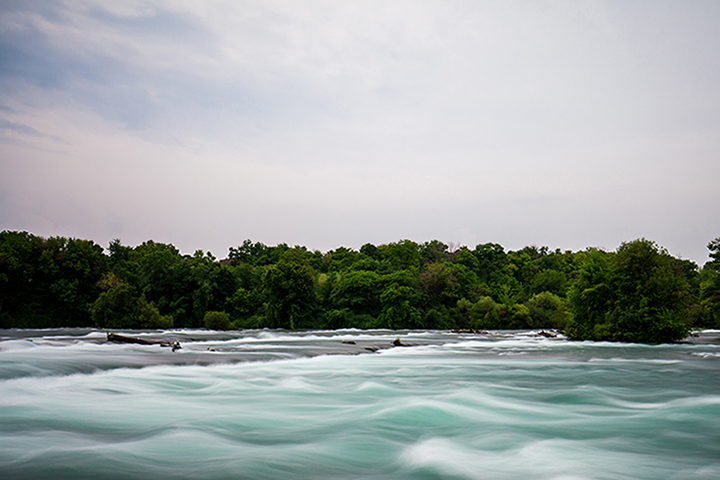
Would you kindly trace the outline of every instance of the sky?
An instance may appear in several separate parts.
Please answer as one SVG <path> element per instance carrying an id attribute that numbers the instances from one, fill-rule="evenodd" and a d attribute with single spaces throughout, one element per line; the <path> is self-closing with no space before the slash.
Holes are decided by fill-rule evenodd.
<path id="1" fill-rule="evenodd" d="M 712 1 L 246 1 L 0 1 L 0 230 L 25 230 L 38 235 L 91 239 L 105 247 L 115 237 L 128 246 L 148 240 L 174 244 L 181 252 L 210 251 L 220 259 L 246 239 L 271 245 L 285 243 L 322 251 L 409 239 L 418 242 L 436 239 L 454 247 L 492 242 L 512 251 L 531 245 L 577 251 L 590 246 L 613 250 L 624 242 L 644 237 L 701 266 L 707 259 L 707 243 L 720 235 L 720 2 Z"/>

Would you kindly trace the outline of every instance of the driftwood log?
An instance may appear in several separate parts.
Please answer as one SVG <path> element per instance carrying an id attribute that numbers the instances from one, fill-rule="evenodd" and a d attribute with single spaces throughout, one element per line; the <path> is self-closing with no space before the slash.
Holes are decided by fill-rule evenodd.
<path id="1" fill-rule="evenodd" d="M 147 345 L 159 345 L 163 347 L 171 347 L 173 352 L 177 350 L 182 348 L 179 342 L 175 341 L 156 341 L 150 340 L 134 337 L 130 337 L 108 332 L 107 335 L 107 342 L 124 343 Z"/>

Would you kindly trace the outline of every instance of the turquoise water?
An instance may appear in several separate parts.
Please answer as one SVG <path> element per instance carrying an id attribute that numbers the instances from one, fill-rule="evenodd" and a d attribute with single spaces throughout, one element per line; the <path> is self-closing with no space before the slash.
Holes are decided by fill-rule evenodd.
<path id="1" fill-rule="evenodd" d="M 436 332 L 209 332 L 201 331 L 123 332 L 129 336 L 180 341 L 183 348 L 175 352 L 161 346 L 106 343 L 104 332 L 87 330 L 0 331 L 0 478 L 142 478 L 353 479 L 357 478 L 428 479 L 720 479 L 720 332 L 706 332 L 684 344 L 651 346 L 569 341 L 538 336 L 533 332 L 495 332 L 479 336 Z M 398 335 L 409 347 L 390 346 Z"/>

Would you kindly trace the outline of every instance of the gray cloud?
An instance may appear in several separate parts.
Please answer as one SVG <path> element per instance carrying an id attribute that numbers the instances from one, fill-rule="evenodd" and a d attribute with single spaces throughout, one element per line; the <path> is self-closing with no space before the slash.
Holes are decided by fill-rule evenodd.
<path id="1" fill-rule="evenodd" d="M 3 169 L 0 227 L 93 238 L 104 243 L 116 236 L 131 244 L 150 238 L 176 243 L 182 250 L 209 249 L 219 256 L 246 238 L 272 243 L 300 243 L 322 249 L 407 238 L 469 243 L 493 241 L 515 249 L 531 243 L 576 249 L 595 244 L 614 249 L 621 241 L 646 236 L 701 264 L 706 258 L 705 243 L 720 234 L 720 221 L 715 213 L 720 197 L 713 180 L 720 177 L 719 146 L 720 7 L 714 2 L 677 3 L 547 2 L 204 2 L 200 4 L 154 1 L 113 4 L 89 1 L 81 3 L 43 2 L 0 6 L 0 103 L 3 107 L 2 129 L 24 140 L 0 144 Z M 62 151 L 50 147 L 61 139 Z"/>

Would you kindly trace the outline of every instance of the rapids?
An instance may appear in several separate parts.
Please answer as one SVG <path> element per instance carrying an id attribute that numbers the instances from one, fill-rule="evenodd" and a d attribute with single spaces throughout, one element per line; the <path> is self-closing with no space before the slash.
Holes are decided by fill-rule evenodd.
<path id="1" fill-rule="evenodd" d="M 572 342 L 561 337 L 547 339 L 533 331 L 493 332 L 477 335 L 435 331 L 258 331 L 224 332 L 178 330 L 117 333 L 147 339 L 180 342 L 182 349 L 107 342 L 105 332 L 94 330 L 0 330 L 0 478 L 102 478 L 379 479 L 720 479 L 720 331 L 707 331 L 676 345 L 654 345 Z M 407 347 L 391 346 L 398 336 Z"/>

